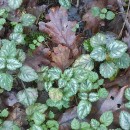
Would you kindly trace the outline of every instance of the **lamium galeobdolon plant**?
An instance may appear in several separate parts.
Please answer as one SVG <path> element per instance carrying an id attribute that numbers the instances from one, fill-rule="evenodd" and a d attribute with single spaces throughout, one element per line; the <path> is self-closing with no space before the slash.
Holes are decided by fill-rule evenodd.
<path id="1" fill-rule="evenodd" d="M 25 26 L 29 26 L 33 24 L 34 23 L 36 19 L 33 15 L 29 14 L 22 14 L 19 23 L 15 23 L 14 29 L 13 30 L 9 37 L 9 39 L 1 39 L 0 42 L 0 87 L 5 90 L 9 91 L 12 89 L 13 83 L 14 78 L 19 78 L 23 81 L 28 82 L 30 82 L 38 78 L 37 74 L 36 73 L 31 67 L 23 65 L 24 59 L 25 61 L 25 56 L 26 56 L 23 50 L 21 49 L 19 49 L 18 45 L 23 44 L 25 44 L 25 40 L 24 39 L 25 35 L 23 33 L 23 29 Z M 13 0 L 12 1 L 8 0 L 8 4 L 9 6 L 4 9 L 0 9 L 0 14 L 4 15 L 4 13 L 8 11 L 8 13 L 12 10 L 13 10 L 19 7 L 21 2 L 21 0 L 18 0 L 15 4 L 15 1 Z M 5 10 L 8 9 L 7 11 Z"/>
<path id="2" fill-rule="evenodd" d="M 92 103 L 95 102 L 101 98 L 106 98 L 108 95 L 108 93 L 106 89 L 102 87 L 102 85 L 104 81 L 103 79 L 99 79 L 98 74 L 86 68 L 83 68 L 80 66 L 76 67 L 74 67 L 66 69 L 62 74 L 62 72 L 59 68 L 55 67 L 54 68 L 42 67 L 41 72 L 39 72 L 39 80 L 43 85 L 43 89 L 44 89 L 49 93 L 49 97 L 50 97 L 46 102 L 48 106 L 53 107 L 57 107 L 58 109 L 67 108 L 69 107 L 69 103 L 70 103 L 74 96 L 78 94 L 79 103 L 77 107 L 77 112 L 78 116 L 80 119 L 84 119 L 90 112 L 92 107 Z M 54 86 L 57 82 L 57 86 L 55 88 Z"/>
<path id="3" fill-rule="evenodd" d="M 90 55 L 88 55 L 88 61 L 85 63 L 93 66 L 94 62 L 100 62 L 100 66 L 99 68 L 100 74 L 105 78 L 107 78 L 112 79 L 110 78 L 115 77 L 120 69 L 125 69 L 129 67 L 130 65 L 130 58 L 126 51 L 127 51 L 127 45 L 123 42 L 119 40 L 116 40 L 116 38 L 111 38 L 107 35 L 100 33 L 97 34 L 91 38 L 90 38 L 89 42 L 85 42 L 84 45 L 86 49 L 89 49 L 90 53 Z"/>

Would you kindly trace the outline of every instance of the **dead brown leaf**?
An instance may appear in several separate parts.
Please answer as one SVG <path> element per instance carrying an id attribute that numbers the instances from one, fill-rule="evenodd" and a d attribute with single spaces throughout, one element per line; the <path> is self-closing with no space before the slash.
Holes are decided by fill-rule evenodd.
<path id="1" fill-rule="evenodd" d="M 62 115 L 59 120 L 60 127 L 59 130 L 70 130 L 70 125 L 71 121 L 75 118 L 77 118 L 77 107 L 73 107 L 75 108 L 72 108 L 68 110 L 64 113 Z"/>
<path id="2" fill-rule="evenodd" d="M 57 44 L 61 44 L 68 47 L 68 48 L 73 50 L 77 49 L 78 50 L 77 47 L 76 43 L 77 37 L 75 33 L 75 32 L 72 31 L 73 27 L 75 27 L 76 23 L 75 21 L 71 22 L 73 21 L 68 21 L 68 17 L 67 10 L 61 7 L 59 8 L 60 7 L 50 8 L 50 12 L 47 16 L 47 19 L 51 20 L 50 21 L 46 23 L 44 22 L 39 22 L 39 30 L 48 34 L 51 38 L 52 42 L 56 43 Z M 77 50 L 77 54 L 78 52 Z"/>
<path id="3" fill-rule="evenodd" d="M 64 46 L 63 46 L 59 44 L 58 47 L 54 47 L 53 50 L 52 55 L 51 53 L 52 59 L 52 64 L 51 62 L 52 66 L 56 66 L 62 69 L 63 70 L 70 66 L 72 64 L 73 60 L 74 59 L 70 59 L 70 49 L 68 47 Z"/>

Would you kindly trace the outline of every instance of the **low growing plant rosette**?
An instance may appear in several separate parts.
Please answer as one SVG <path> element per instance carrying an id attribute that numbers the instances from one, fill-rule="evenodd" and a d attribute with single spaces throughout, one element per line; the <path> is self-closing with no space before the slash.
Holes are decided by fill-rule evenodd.
<path id="1" fill-rule="evenodd" d="M 70 102 L 72 101 L 74 96 L 77 95 L 77 99 L 79 100 L 79 103 L 77 107 L 77 112 L 78 116 L 80 119 L 84 119 L 91 111 L 92 105 L 92 103 L 102 98 L 106 98 L 108 95 L 108 93 L 106 89 L 102 87 L 102 85 L 104 82 L 104 80 L 99 78 L 97 73 L 87 69 L 85 69 L 81 67 L 72 67 L 67 69 L 63 72 L 58 68 L 57 67 L 49 68 L 45 66 L 46 67 L 42 67 L 41 71 L 39 74 L 39 80 L 43 85 L 43 89 L 44 89 L 48 92 L 49 98 L 46 102 L 49 107 L 55 107 L 59 109 L 66 108 L 67 108 L 70 106 Z"/>
<path id="2" fill-rule="evenodd" d="M 99 70 L 102 77 L 112 79 L 110 78 L 115 77 L 120 69 L 127 69 L 130 65 L 130 59 L 129 54 L 126 53 L 128 47 L 127 46 L 125 43 L 119 40 L 115 40 L 117 39 L 113 37 L 114 38 L 109 37 L 109 35 L 106 35 L 101 33 L 97 33 L 96 35 L 91 38 L 90 38 L 88 42 L 84 42 L 84 47 L 90 50 L 91 47 L 90 57 L 87 59 L 92 62 L 91 63 L 93 65 L 95 61 L 98 62 L 100 62 Z M 90 62 L 88 63 L 90 64 Z"/>

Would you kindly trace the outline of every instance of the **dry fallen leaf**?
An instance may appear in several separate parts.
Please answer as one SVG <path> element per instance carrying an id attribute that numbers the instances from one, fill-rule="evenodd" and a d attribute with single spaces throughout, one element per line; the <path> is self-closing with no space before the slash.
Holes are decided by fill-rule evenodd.
<path id="1" fill-rule="evenodd" d="M 39 22 L 39 30 L 48 34 L 51 38 L 52 42 L 56 43 L 57 44 L 61 44 L 69 48 L 69 49 L 76 50 L 77 50 L 77 54 L 79 52 L 78 51 L 76 43 L 77 37 L 74 31 L 71 30 L 75 27 L 76 23 L 75 21 L 71 22 L 73 21 L 68 21 L 68 17 L 67 10 L 61 7 L 60 8 L 58 7 L 54 7 L 56 8 L 52 8 L 51 7 L 50 12 L 47 17 L 50 21 L 46 23 L 44 22 Z M 75 53 L 75 51 L 73 52 Z M 73 54 L 75 55 L 77 55 L 75 54 Z"/>
<path id="2" fill-rule="evenodd" d="M 59 44 L 58 47 L 55 47 L 53 48 L 54 52 L 53 51 L 51 55 L 52 57 L 52 64 L 51 62 L 52 66 L 56 66 L 62 69 L 63 70 L 70 66 L 72 64 L 73 60 L 74 59 L 70 59 L 70 49 L 68 47 L 64 46 L 63 46 Z"/>

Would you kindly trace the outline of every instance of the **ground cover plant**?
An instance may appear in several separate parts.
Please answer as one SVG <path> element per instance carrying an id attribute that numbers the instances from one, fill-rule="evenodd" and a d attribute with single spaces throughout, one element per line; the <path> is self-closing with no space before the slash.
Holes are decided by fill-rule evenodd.
<path id="1" fill-rule="evenodd" d="M 107 130 L 111 129 L 118 130 L 130 130 L 130 55 L 129 57 L 130 49 L 130 18 L 129 14 L 130 2 L 129 0 L 49 0 L 0 0 L 0 130 Z"/>

